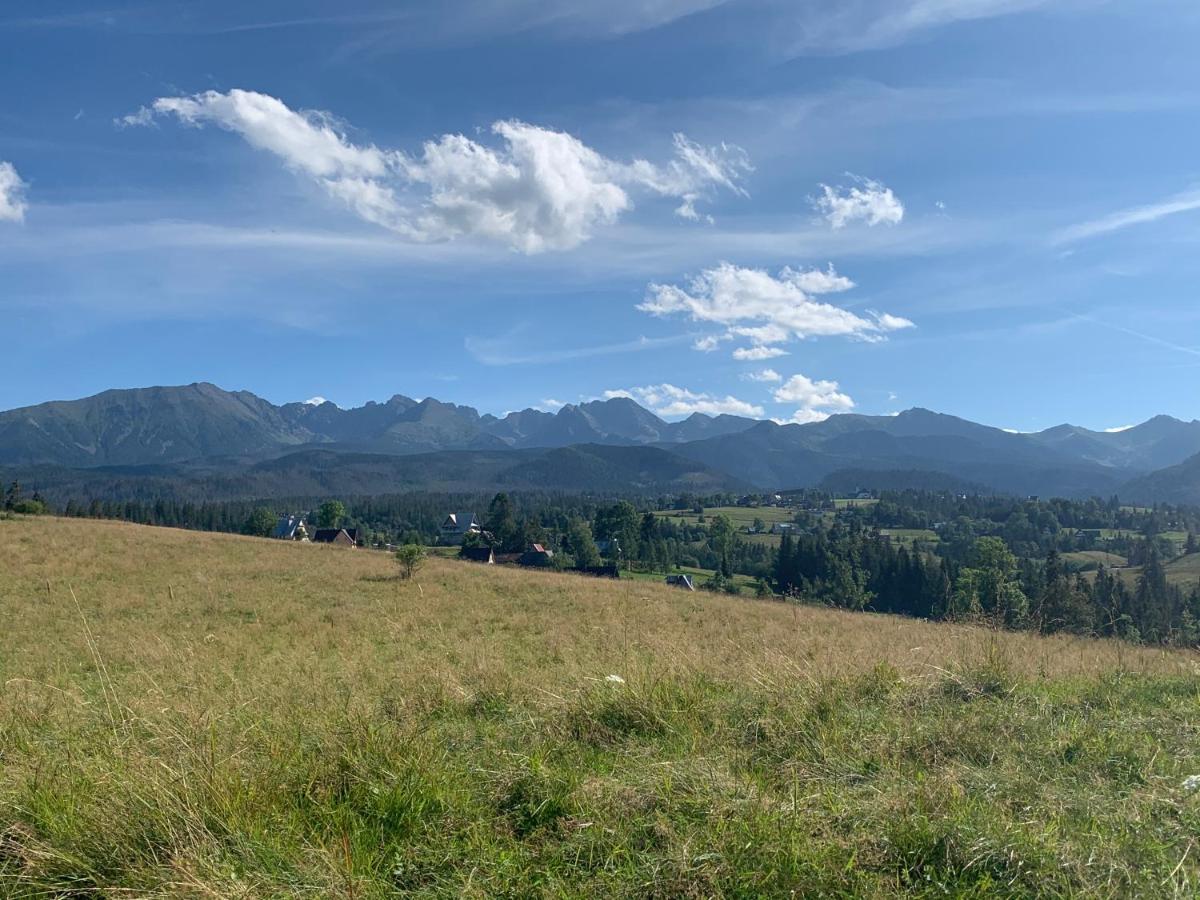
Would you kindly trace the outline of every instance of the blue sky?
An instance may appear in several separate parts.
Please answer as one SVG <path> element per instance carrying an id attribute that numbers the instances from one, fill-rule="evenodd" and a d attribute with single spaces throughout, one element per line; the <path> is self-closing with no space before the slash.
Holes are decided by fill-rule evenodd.
<path id="1" fill-rule="evenodd" d="M 0 305 L 6 339 L 0 408 L 86 395 L 106 388 L 208 381 L 282 402 L 320 395 L 347 407 L 398 393 L 466 403 L 492 413 L 626 393 L 668 416 L 726 410 L 802 422 L 849 410 L 883 414 L 918 405 L 1024 431 L 1067 421 L 1096 428 L 1122 427 L 1161 412 L 1194 419 L 1200 366 L 1200 116 L 1200 7 L 1181 0 L 607 0 L 429 2 L 111 2 L 8 2 L 0 13 Z"/>

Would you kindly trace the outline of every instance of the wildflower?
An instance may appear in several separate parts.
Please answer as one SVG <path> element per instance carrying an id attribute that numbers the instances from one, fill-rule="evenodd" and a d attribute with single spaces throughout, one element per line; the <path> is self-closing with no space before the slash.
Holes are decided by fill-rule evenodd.
<path id="1" fill-rule="evenodd" d="M 1193 791 L 1200 788 L 1200 775 L 1191 775 L 1184 780 L 1182 784 L 1182 789 L 1186 791 Z"/>
<path id="2" fill-rule="evenodd" d="M 617 684 L 624 684 L 625 680 L 621 676 L 614 674 L 610 674 L 606 676 L 605 681 L 610 683 Z M 1200 777 L 1198 777 L 1198 782 L 1200 782 Z"/>

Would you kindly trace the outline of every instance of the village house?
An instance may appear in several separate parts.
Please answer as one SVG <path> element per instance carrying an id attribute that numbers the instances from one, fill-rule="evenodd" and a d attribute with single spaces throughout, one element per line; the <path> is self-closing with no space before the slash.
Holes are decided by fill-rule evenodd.
<path id="1" fill-rule="evenodd" d="M 439 544 L 450 546 L 460 546 L 468 534 L 481 534 L 482 528 L 473 512 L 457 512 L 449 514 L 440 527 L 439 532 Z"/>
<path id="2" fill-rule="evenodd" d="M 552 563 L 554 555 L 552 551 L 537 543 L 533 543 L 525 553 L 521 554 L 517 561 L 518 565 L 530 567 L 549 567 Z"/>
<path id="3" fill-rule="evenodd" d="M 689 591 L 694 591 L 695 589 L 691 579 L 687 574 L 675 574 L 666 576 L 665 583 L 668 585 L 680 588 Z"/>
<path id="4" fill-rule="evenodd" d="M 317 529 L 312 536 L 312 542 L 354 548 L 358 546 L 360 535 L 358 528 L 327 528 L 325 529 Z"/>
<path id="5" fill-rule="evenodd" d="M 309 536 L 304 519 L 300 516 L 288 515 L 281 516 L 271 535 L 272 538 L 293 541 L 309 541 Z"/>
<path id="6" fill-rule="evenodd" d="M 484 564 L 493 565 L 496 563 L 495 554 L 491 547 L 483 546 L 478 547 L 463 547 L 460 552 L 460 558 L 465 560 Z"/>

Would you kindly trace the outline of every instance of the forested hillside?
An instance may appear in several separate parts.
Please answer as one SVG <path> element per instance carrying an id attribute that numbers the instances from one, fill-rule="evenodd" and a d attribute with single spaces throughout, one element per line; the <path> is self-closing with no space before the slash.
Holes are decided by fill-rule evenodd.
<path id="1" fill-rule="evenodd" d="M 1185 461 L 1200 453 L 1200 424 L 1159 416 L 1135 427 L 1109 433 L 1062 425 L 1036 434 L 1016 434 L 921 408 L 891 416 L 839 415 L 803 425 L 699 413 L 669 422 L 626 397 L 564 405 L 554 413 L 528 409 L 498 417 L 431 397 L 420 401 L 398 394 L 387 401 L 344 410 L 329 402 L 274 405 L 248 392 L 227 392 L 209 383 L 107 392 L 89 398 L 48 403 L 0 413 L 0 477 L 34 483 L 46 493 L 71 483 L 75 494 L 86 482 L 94 495 L 203 492 L 210 498 L 289 496 L 309 493 L 320 483 L 333 492 L 386 493 L 409 488 L 473 490 L 484 485 L 592 490 L 682 488 L 690 478 L 694 490 L 736 489 L 782 490 L 857 482 L 853 487 L 952 486 L 1022 495 L 1081 497 L 1118 494 L 1167 502 L 1194 499 L 1200 489 Z M 603 447 L 640 450 L 622 455 L 599 450 Z"/>

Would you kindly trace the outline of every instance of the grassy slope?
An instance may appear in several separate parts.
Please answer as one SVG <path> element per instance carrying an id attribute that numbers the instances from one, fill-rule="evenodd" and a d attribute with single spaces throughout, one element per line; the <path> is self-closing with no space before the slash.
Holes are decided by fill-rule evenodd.
<path id="1" fill-rule="evenodd" d="M 401 584 L 382 554 L 96 522 L 0 521 L 0 896 L 87 893 L 209 897 L 382 897 L 397 891 L 446 896 L 895 896 L 1129 896 L 1194 895 L 1200 880 L 1200 798 L 1181 789 L 1184 777 L 1200 772 L 1195 657 L 1066 638 L 1045 639 L 682 592 L 661 586 L 432 561 L 415 583 Z"/>
<path id="2" fill-rule="evenodd" d="M 1200 582 L 1200 552 L 1179 557 L 1167 563 L 1165 567 L 1168 582 L 1189 591 Z M 1135 588 L 1143 569 L 1139 566 L 1112 570 L 1131 588 Z"/>
<path id="3" fill-rule="evenodd" d="M 1122 567 L 1128 565 L 1128 560 L 1124 557 L 1114 553 L 1098 550 L 1088 550 L 1063 553 L 1062 558 L 1068 565 L 1080 570 L 1094 570 L 1102 566 L 1109 568 Z"/>
<path id="4" fill-rule="evenodd" d="M 1200 553 L 1194 553 L 1177 558 L 1167 565 L 1168 578 L 1173 582 L 1185 587 L 1191 587 L 1200 582 Z"/>

